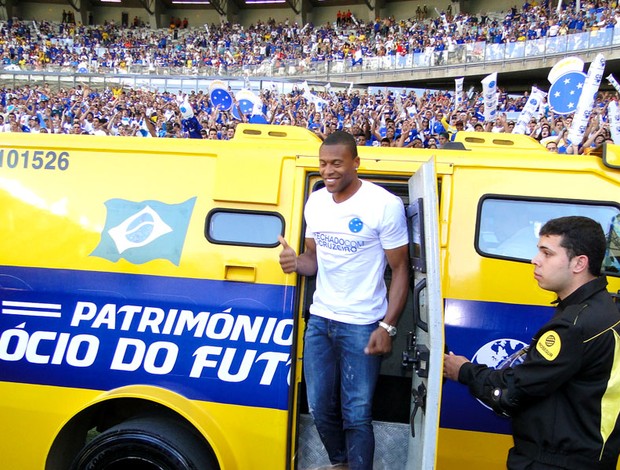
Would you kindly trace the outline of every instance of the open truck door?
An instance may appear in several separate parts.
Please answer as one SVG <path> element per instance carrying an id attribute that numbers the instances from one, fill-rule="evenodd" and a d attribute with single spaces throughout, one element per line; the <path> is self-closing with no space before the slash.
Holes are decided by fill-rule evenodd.
<path id="1" fill-rule="evenodd" d="M 434 158 L 424 164 L 409 180 L 409 204 L 407 208 L 407 217 L 410 241 L 410 253 L 413 272 L 412 280 L 413 296 L 413 312 L 404 312 L 413 315 L 413 330 L 408 339 L 407 349 L 403 354 L 403 363 L 413 369 L 410 432 L 408 447 L 407 470 L 431 470 L 435 468 L 443 370 L 444 337 L 443 320 L 443 304 L 441 284 L 437 179 Z"/>

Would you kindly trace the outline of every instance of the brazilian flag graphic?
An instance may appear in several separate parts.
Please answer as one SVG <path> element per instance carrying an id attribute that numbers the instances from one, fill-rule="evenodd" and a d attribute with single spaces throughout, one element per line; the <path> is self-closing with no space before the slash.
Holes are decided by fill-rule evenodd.
<path id="1" fill-rule="evenodd" d="M 167 259 L 178 267 L 189 223 L 196 199 L 195 197 L 178 204 L 168 204 L 158 201 L 150 200 L 139 202 L 135 202 L 122 199 L 113 199 L 106 201 L 107 216 L 100 242 L 91 255 L 115 262 L 122 258 L 134 264 L 142 264 L 155 259 Z"/>

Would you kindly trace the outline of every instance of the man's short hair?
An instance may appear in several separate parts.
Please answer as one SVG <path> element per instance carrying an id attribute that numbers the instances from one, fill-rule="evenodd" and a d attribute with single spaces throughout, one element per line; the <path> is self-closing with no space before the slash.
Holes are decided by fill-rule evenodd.
<path id="1" fill-rule="evenodd" d="M 323 142 L 322 146 L 337 145 L 343 145 L 349 149 L 353 157 L 354 158 L 358 156 L 357 145 L 354 137 L 349 133 L 342 131 L 335 131 L 327 136 Z"/>
<path id="2" fill-rule="evenodd" d="M 589 261 L 588 271 L 593 275 L 598 277 L 601 273 L 601 268 L 606 250 L 606 239 L 604 231 L 599 223 L 590 218 L 582 216 L 567 216 L 549 220 L 540 230 L 539 236 L 550 235 L 557 235 L 562 237 L 560 245 L 567 250 L 569 259 L 583 255 L 587 256 Z"/>

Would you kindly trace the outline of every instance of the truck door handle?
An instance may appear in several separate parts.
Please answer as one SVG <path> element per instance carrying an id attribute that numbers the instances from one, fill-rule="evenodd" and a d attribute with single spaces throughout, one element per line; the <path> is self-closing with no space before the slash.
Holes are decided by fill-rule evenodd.
<path id="1" fill-rule="evenodd" d="M 413 292 L 413 317 L 414 325 L 420 328 L 426 332 L 428 332 L 428 326 L 426 322 L 422 321 L 420 313 L 421 310 L 420 305 L 420 299 L 422 290 L 426 287 L 427 283 L 426 278 L 422 278 L 414 287 Z"/>
<path id="2" fill-rule="evenodd" d="M 224 278 L 229 281 L 245 282 L 249 282 L 253 283 L 256 282 L 256 266 L 249 266 L 226 264 Z"/>
<path id="3" fill-rule="evenodd" d="M 412 388 L 412 392 L 414 407 L 411 414 L 410 419 L 411 437 L 415 439 L 415 430 L 414 419 L 417 412 L 420 408 L 425 412 L 426 396 L 426 388 L 423 383 L 420 383 L 417 390 Z"/>

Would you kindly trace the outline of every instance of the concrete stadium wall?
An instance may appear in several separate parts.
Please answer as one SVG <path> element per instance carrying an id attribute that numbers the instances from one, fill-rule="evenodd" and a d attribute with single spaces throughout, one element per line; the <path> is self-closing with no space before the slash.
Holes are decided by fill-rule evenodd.
<path id="1" fill-rule="evenodd" d="M 79 12 L 71 8 L 69 4 L 44 4 L 24 1 L 16 4 L 13 8 L 14 16 L 26 20 L 49 21 L 62 21 L 62 10 L 74 12 L 77 21 L 79 18 Z"/>
<path id="2" fill-rule="evenodd" d="M 376 15 L 364 4 L 358 4 L 354 5 L 332 6 L 323 6 L 319 8 L 314 8 L 312 11 L 312 24 L 319 25 L 329 22 L 336 22 L 337 14 L 339 10 L 343 12 L 350 10 L 355 17 L 366 22 L 375 19 Z"/>
<path id="3" fill-rule="evenodd" d="M 232 23 L 238 23 L 246 27 L 252 24 L 256 24 L 258 21 L 265 22 L 270 19 L 274 19 L 276 22 L 280 22 L 284 23 L 288 18 L 290 24 L 292 24 L 296 21 L 298 21 L 294 12 L 290 7 L 272 7 L 268 9 L 258 8 L 252 8 L 240 10 L 237 16 L 237 20 Z"/>
<path id="4" fill-rule="evenodd" d="M 376 17 L 393 17 L 397 19 L 415 18 L 415 12 L 418 6 L 427 5 L 428 17 L 437 17 L 435 8 L 440 11 L 447 9 L 451 0 L 408 0 L 387 2 L 379 12 L 371 11 L 365 3 L 339 6 L 321 6 L 310 11 L 307 20 L 318 26 L 336 20 L 338 10 L 345 11 L 349 8 L 356 18 L 366 21 L 372 21 Z M 80 13 L 71 8 L 69 4 L 49 4 L 26 1 L 18 2 L 14 8 L 15 16 L 28 20 L 46 20 L 61 21 L 63 10 L 74 12 L 77 21 L 80 21 Z M 245 26 L 272 18 L 279 22 L 288 20 L 292 23 L 300 20 L 290 7 L 271 7 L 267 8 L 248 8 L 240 11 L 232 21 Z M 171 17 L 189 18 L 190 26 L 197 26 L 205 24 L 219 24 L 221 20 L 220 16 L 214 9 L 170 9 L 162 11 L 160 18 L 162 27 L 167 27 Z M 106 21 L 120 24 L 123 12 L 127 12 L 130 23 L 136 15 L 142 22 L 149 23 L 149 16 L 146 10 L 139 8 L 128 8 L 116 6 L 98 6 L 92 8 L 94 24 L 102 24 Z M 497 13 L 509 11 L 512 6 L 522 7 L 509 0 L 461 0 L 461 3 L 452 3 L 452 12 L 462 11 L 475 15 L 482 13 Z"/>
<path id="5" fill-rule="evenodd" d="M 418 7 L 422 8 L 426 3 L 428 11 L 428 17 L 433 18 L 437 16 L 436 12 L 434 10 L 435 5 L 439 11 L 445 10 L 447 3 L 443 6 L 443 1 L 430 2 L 420 1 L 402 1 L 398 2 L 389 2 L 383 10 L 385 12 L 385 16 L 397 19 L 403 19 L 416 18 L 416 10 Z"/>
<path id="6" fill-rule="evenodd" d="M 68 4 L 45 4 L 33 2 L 21 2 L 16 5 L 17 11 L 14 15 L 25 20 L 50 21 L 62 21 L 62 11 L 73 11 L 77 23 L 81 21 L 80 12 L 74 9 Z M 122 19 L 122 13 L 127 13 L 130 24 L 135 16 L 148 23 L 148 13 L 142 8 L 131 8 L 108 6 L 100 6 L 92 9 L 92 12 L 94 24 L 102 24 L 106 21 L 109 22 L 113 21 L 120 26 Z M 163 24 L 161 25 L 167 25 L 169 20 L 169 16 Z"/>
<path id="7" fill-rule="evenodd" d="M 475 9 L 465 10 L 474 14 L 483 13 L 493 13 L 508 12 L 513 6 L 520 10 L 524 2 L 518 2 L 507 0 L 477 0 L 475 1 L 469 1 L 465 2 L 465 6 L 469 3 L 475 6 Z M 557 6 L 557 1 L 552 1 L 551 4 L 555 3 Z"/>
<path id="8" fill-rule="evenodd" d="M 190 28 L 191 27 L 201 26 L 205 24 L 210 24 L 220 25 L 220 15 L 213 9 L 191 10 L 185 9 L 171 9 L 163 11 L 160 17 L 160 23 L 163 28 L 167 27 L 170 23 L 171 18 L 179 18 L 183 21 L 184 17 L 188 19 Z M 143 10 L 143 14 L 148 16 L 147 12 Z"/>

